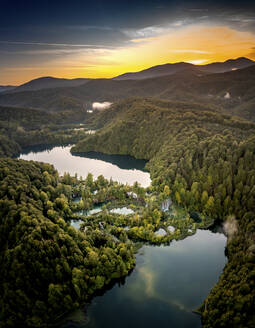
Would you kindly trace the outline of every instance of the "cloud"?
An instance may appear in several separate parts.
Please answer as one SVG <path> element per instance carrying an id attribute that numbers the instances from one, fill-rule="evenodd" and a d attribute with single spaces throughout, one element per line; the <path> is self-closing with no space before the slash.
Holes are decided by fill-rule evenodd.
<path id="1" fill-rule="evenodd" d="M 95 110 L 102 110 L 106 109 L 110 107 L 112 103 L 110 102 L 100 102 L 102 103 L 98 102 L 95 102 L 92 104 L 92 108 Z"/>
<path id="2" fill-rule="evenodd" d="M 189 49 L 171 49 L 170 52 L 177 53 L 185 53 L 200 54 L 212 54 L 212 52 L 210 51 L 201 50 Z"/>
<path id="3" fill-rule="evenodd" d="M 147 26 L 142 28 L 125 28 L 120 31 L 129 39 L 126 41 L 136 42 L 140 42 L 150 40 L 153 38 L 178 31 L 178 30 L 195 24 L 204 23 L 205 20 L 209 20 L 209 17 L 207 16 L 196 15 L 196 17 L 189 16 L 182 13 L 182 15 L 178 15 L 175 17 L 170 17 L 167 22 L 163 24 Z"/>
<path id="4" fill-rule="evenodd" d="M 191 12 L 206 12 L 209 10 L 206 8 L 192 8 L 188 10 Z"/>
<path id="5" fill-rule="evenodd" d="M 132 40 L 137 39 L 146 38 L 150 38 L 165 32 L 166 28 L 167 27 L 159 26 L 150 26 L 140 29 L 123 29 L 122 31 L 126 36 Z"/>
<path id="6" fill-rule="evenodd" d="M 145 42 L 149 41 L 154 40 L 159 36 L 163 35 L 169 32 L 172 28 L 176 28 L 180 27 L 184 25 L 184 21 L 175 21 L 174 22 L 162 25 L 148 26 L 144 28 L 138 29 L 123 29 L 122 31 L 124 35 L 128 38 L 129 42 L 135 43 L 141 42 Z"/>
<path id="7" fill-rule="evenodd" d="M 156 37 L 149 37 L 147 38 L 134 39 L 130 40 L 130 41 L 134 43 L 138 43 L 147 42 L 159 39 Z"/>
<path id="8" fill-rule="evenodd" d="M 39 42 L 15 41 L 1 41 L 0 39 L 0 44 L 15 45 L 31 45 L 42 46 L 59 47 L 63 47 L 78 48 L 76 47 L 83 48 L 109 48 L 111 49 L 116 47 L 102 45 L 94 44 L 79 44 L 61 43 L 53 43 L 43 42 Z"/>
<path id="9" fill-rule="evenodd" d="M 35 55 L 33 56 L 40 55 L 59 55 L 63 56 L 76 53 L 84 52 L 84 50 L 83 48 L 79 48 L 73 49 L 74 48 L 68 49 L 69 48 L 64 49 L 59 48 L 55 49 L 50 48 L 46 49 L 40 49 L 35 49 L 11 50 L 0 50 L 0 54 L 13 55 Z"/>
<path id="10" fill-rule="evenodd" d="M 73 26 L 68 26 L 66 27 L 72 30 L 73 29 L 77 30 L 78 29 L 83 31 L 90 30 L 108 31 L 113 31 L 113 28 L 109 26 L 90 25 L 71 25 Z"/>
<path id="11" fill-rule="evenodd" d="M 251 50 L 251 52 L 250 52 L 245 56 L 250 58 L 252 59 L 255 59 L 255 47 L 252 47 Z"/>

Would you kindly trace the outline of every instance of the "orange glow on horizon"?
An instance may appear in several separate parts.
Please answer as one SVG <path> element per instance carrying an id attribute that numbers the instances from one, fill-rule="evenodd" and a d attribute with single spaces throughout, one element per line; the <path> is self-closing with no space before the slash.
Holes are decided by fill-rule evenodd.
<path id="1" fill-rule="evenodd" d="M 251 59 L 255 59 L 255 34 L 248 32 L 240 32 L 225 26 L 218 26 L 195 25 L 175 30 L 168 30 L 163 34 L 152 38 L 132 40 L 132 44 L 126 47 L 111 49 L 96 49 L 89 52 L 79 53 L 75 53 L 67 59 L 61 58 L 45 62 L 39 66 L 31 67 L 21 67 L 5 68 L 1 74 L 1 79 L 0 84 L 20 84 L 41 76 L 50 76 L 66 78 L 110 78 L 128 72 L 133 72 L 142 70 L 153 66 L 167 63 L 186 62 L 197 64 L 206 64 L 218 61 L 224 61 L 228 59 L 234 59 L 243 56 L 247 57 Z"/>

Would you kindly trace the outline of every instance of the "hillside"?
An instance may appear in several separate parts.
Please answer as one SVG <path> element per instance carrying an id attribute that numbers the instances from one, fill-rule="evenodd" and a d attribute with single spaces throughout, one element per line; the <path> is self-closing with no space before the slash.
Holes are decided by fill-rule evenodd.
<path id="1" fill-rule="evenodd" d="M 160 65 L 154 66 L 144 70 L 137 72 L 135 72 L 125 73 L 114 78 L 116 80 L 137 80 L 151 78 L 167 75 L 170 75 L 183 71 L 183 70 L 191 68 L 195 70 L 196 68 L 199 73 L 199 69 L 200 68 L 195 65 L 183 62 L 179 63 L 171 64 L 171 63 Z"/>
<path id="2" fill-rule="evenodd" d="M 35 79 L 21 85 L 12 90 L 12 92 L 34 91 L 36 90 L 47 89 L 63 87 L 73 87 L 81 85 L 86 83 L 91 79 L 81 78 L 73 79 L 69 79 L 50 77 L 41 77 L 36 79 Z"/>
<path id="3" fill-rule="evenodd" d="M 199 67 L 201 71 L 209 73 L 222 73 L 235 70 L 246 68 L 251 66 L 255 64 L 255 61 L 249 59 L 244 57 L 240 57 L 236 59 L 231 59 L 227 60 L 224 62 L 218 62 L 205 65 L 200 65 Z"/>
<path id="4" fill-rule="evenodd" d="M 203 65 L 196 65 L 188 63 L 183 62 L 179 63 L 171 64 L 170 63 L 161 65 L 154 66 L 144 70 L 138 72 L 128 73 L 123 74 L 116 77 L 113 79 L 120 80 L 134 79 L 136 80 L 157 77 L 167 75 L 171 75 L 189 68 L 191 68 L 199 73 L 203 72 L 206 73 L 221 73 L 238 69 L 246 68 L 255 64 L 255 62 L 245 57 L 241 57 L 236 59 L 230 59 L 224 62 L 220 62 Z"/>
<path id="5" fill-rule="evenodd" d="M 26 91 L 14 93 L 10 93 L 6 94 L 0 96 L 0 104 L 7 106 L 13 106 L 26 108 L 39 109 L 46 111 L 58 111 L 67 110 L 80 109 L 83 107 L 83 103 L 81 99 L 81 94 L 79 89 L 73 87 L 71 88 L 61 88 L 45 89 L 33 91 Z"/>
<path id="6" fill-rule="evenodd" d="M 8 86 L 0 86 L 0 93 L 3 92 L 8 92 L 15 89 L 16 87 L 17 86 L 12 86 L 6 85 Z"/>
<path id="7" fill-rule="evenodd" d="M 60 178 L 52 165 L 35 162 L 0 158 L 0 175 L 1 179 L 0 188 L 0 229 L 1 233 L 0 248 L 0 302 L 1 310 L 0 327 L 49 327 L 53 321 L 62 315 L 81 306 L 97 291 L 114 279 L 127 275 L 135 263 L 133 245 L 122 243 L 112 236 L 101 233 L 98 229 L 89 229 L 85 234 L 71 226 L 70 222 L 73 217 L 72 188 L 77 183 L 77 179 Z"/>
<path id="8" fill-rule="evenodd" d="M 250 119 L 255 119 L 255 110 L 252 104 L 255 97 L 255 65 L 247 68 L 224 73 L 210 74 L 202 74 L 190 67 L 175 74 L 142 80 L 125 80 L 121 81 L 108 79 L 98 79 L 92 80 L 78 87 L 47 89 L 34 91 L 0 95 L 0 104 L 3 105 L 36 108 L 48 111 L 58 111 L 74 109 L 90 108 L 92 102 L 97 101 L 106 101 L 115 102 L 120 99 L 128 98 L 133 96 L 144 97 L 152 97 L 169 100 L 180 101 L 188 101 L 191 103 L 199 103 L 208 106 L 208 105 L 235 115 Z"/>
<path id="9" fill-rule="evenodd" d="M 93 114 L 89 114 L 84 110 L 76 110 L 53 113 L 32 109 L 3 106 L 0 106 L 0 157 L 13 157 L 18 156 L 19 152 L 26 147 L 37 145 L 49 145 L 75 143 L 84 135 L 84 130 L 79 130 L 80 124 L 87 120 Z"/>
<path id="10" fill-rule="evenodd" d="M 90 136 L 72 148 L 72 152 L 95 151 L 101 151 L 105 153 L 120 153 L 125 154 L 127 150 L 130 155 L 140 158 L 149 159 L 156 155 L 165 142 L 169 142 L 173 134 L 192 134 L 193 129 L 197 130 L 200 138 L 207 137 L 211 137 L 216 134 L 229 133 L 239 141 L 246 138 L 254 133 L 255 129 L 255 124 L 245 120 L 215 111 L 209 106 L 187 102 L 169 101 L 165 101 L 157 99 L 143 98 L 130 98 L 118 102 L 106 110 L 97 114 L 94 118 L 94 128 L 102 128 L 96 135 Z M 89 146 L 91 141 L 94 146 Z"/>

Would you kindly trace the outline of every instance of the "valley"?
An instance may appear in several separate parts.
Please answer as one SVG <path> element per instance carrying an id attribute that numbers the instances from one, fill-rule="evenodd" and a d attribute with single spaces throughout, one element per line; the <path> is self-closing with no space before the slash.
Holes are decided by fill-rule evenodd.
<path id="1" fill-rule="evenodd" d="M 44 327 L 55 323 L 60 327 L 71 327 L 74 321 L 80 327 L 102 327 L 103 322 L 108 326 L 121 324 L 126 306 L 132 309 L 128 324 L 140 326 L 146 315 L 149 327 L 159 321 L 185 327 L 254 327 L 254 245 L 255 180 L 254 65 L 232 70 L 236 62 L 230 61 L 226 72 L 221 65 L 211 66 L 223 71 L 209 72 L 192 66 L 169 74 L 146 78 L 128 79 L 129 75 L 112 79 L 91 79 L 80 85 L 5 92 L 0 95 L 0 214 L 1 246 L 0 250 L 1 302 L 0 327 L 14 327 L 21 323 L 29 327 Z M 91 106 L 96 102 L 113 102 L 107 107 L 99 111 Z M 221 230 L 223 225 L 225 233 L 213 232 L 215 226 Z"/>

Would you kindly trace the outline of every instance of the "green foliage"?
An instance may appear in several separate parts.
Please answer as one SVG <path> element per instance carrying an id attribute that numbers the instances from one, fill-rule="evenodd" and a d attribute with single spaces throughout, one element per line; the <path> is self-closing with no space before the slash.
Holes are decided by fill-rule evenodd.
<path id="1" fill-rule="evenodd" d="M 96 117 L 95 125 L 103 128 L 95 136 L 89 136 L 72 148 L 72 152 L 93 151 L 99 151 L 116 154 L 128 154 L 149 160 L 147 166 L 151 173 L 153 190 L 163 195 L 169 193 L 165 188 L 166 184 L 171 191 L 171 197 L 174 202 L 181 205 L 192 213 L 197 212 L 209 217 L 222 221 L 230 215 L 235 215 L 238 223 L 238 231 L 228 243 L 226 250 L 229 261 L 219 282 L 212 291 L 201 310 L 203 324 L 206 328 L 217 327 L 253 327 L 255 322 L 254 313 L 254 271 L 255 267 L 254 254 L 255 241 L 254 237 L 255 189 L 255 172 L 254 168 L 255 158 L 255 125 L 251 122 L 206 110 L 192 105 L 154 100 L 133 99 L 125 102 L 121 102 L 100 114 Z M 153 229 L 141 223 L 141 218 L 136 217 L 137 223 L 130 230 L 130 234 L 144 240 L 152 240 Z M 146 215 L 148 221 L 159 227 L 159 222 L 155 211 L 155 216 Z M 176 230 L 177 238 L 182 234 L 182 227 Z"/>
<path id="2" fill-rule="evenodd" d="M 21 150 L 20 146 L 14 141 L 5 136 L 1 135 L 0 136 L 0 157 L 10 157 L 17 156 Z"/>
<path id="3" fill-rule="evenodd" d="M 85 136 L 85 131 L 79 130 L 81 122 L 84 122 L 87 118 L 87 112 L 84 110 L 67 110 L 63 112 L 53 113 L 45 112 L 38 110 L 23 108 L 19 108 L 0 106 L 0 157 L 13 157 L 18 156 L 22 148 L 38 145 L 46 145 L 53 146 L 57 144 L 60 145 L 64 145 L 77 142 L 83 137 Z"/>
<path id="4" fill-rule="evenodd" d="M 254 252 L 255 172 L 254 168 L 255 156 L 255 126 L 252 122 L 217 112 L 211 106 L 184 102 L 141 99 L 132 99 L 118 103 L 94 117 L 94 127 L 104 127 L 94 135 L 87 136 L 73 131 L 67 134 L 63 126 L 56 132 L 58 119 L 63 123 L 68 121 L 75 111 L 45 116 L 40 123 L 38 113 L 19 111 L 17 120 L 11 108 L 0 112 L 1 121 L 0 156 L 14 156 L 19 150 L 19 144 L 23 147 L 47 142 L 51 144 L 81 140 L 71 152 L 99 151 L 110 153 L 128 154 L 149 160 L 147 166 L 152 176 L 152 186 L 148 189 L 149 195 L 138 184 L 131 187 L 119 185 L 100 176 L 96 181 L 90 174 L 84 182 L 67 174 L 61 179 L 51 165 L 6 159 L 0 159 L 0 261 L 1 298 L 0 303 L 2 311 L 1 326 L 7 327 L 21 324 L 34 327 L 49 323 L 61 314 L 78 306 L 97 290 L 101 288 L 112 279 L 126 275 L 134 265 L 133 249 L 128 239 L 149 242 L 157 244 L 183 238 L 195 232 L 198 227 L 207 227 L 213 219 L 222 220 L 234 214 L 238 223 L 238 231 L 229 239 L 226 251 L 229 260 L 219 281 L 200 309 L 205 328 L 218 327 L 254 327 Z M 72 212 L 91 209 L 93 204 L 109 202 L 98 216 L 84 217 L 80 232 L 69 225 L 71 220 L 79 217 Z M 115 202 L 122 205 L 127 204 L 135 210 L 134 216 L 114 215 L 108 211 Z M 175 204 L 170 215 L 160 212 L 160 202 L 171 199 Z M 166 236 L 156 236 L 155 231 L 160 228 L 166 230 Z M 138 195 L 136 202 L 127 196 L 130 191 Z M 174 234 L 167 231 L 168 224 L 176 228 Z M 74 195 L 81 198 L 78 203 L 71 202 Z M 223 81 L 213 92 L 221 92 Z M 45 124 L 45 117 L 53 121 L 53 125 Z M 108 81 L 101 92 L 109 91 Z M 29 126 L 29 114 L 33 123 Z M 244 96 L 249 98 L 244 89 Z"/>
<path id="5" fill-rule="evenodd" d="M 254 312 L 254 306 L 255 298 L 254 294 L 255 280 L 255 264 L 254 237 L 255 227 L 254 212 L 247 212 L 242 218 L 239 223 L 241 231 L 228 240 L 227 253 L 229 261 L 226 265 L 217 285 L 213 288 L 211 292 L 200 309 L 202 319 L 203 327 L 207 328 L 216 327 L 232 327 L 237 328 L 242 327 L 253 328 L 255 323 Z"/>
<path id="6" fill-rule="evenodd" d="M 116 240 L 110 235 L 105 234 L 98 230 L 83 233 L 72 227 L 69 222 L 74 216 L 71 209 L 70 195 L 66 176 L 62 183 L 57 173 L 51 165 L 10 159 L 0 159 L 0 264 L 0 302 L 1 310 L 0 327 L 13 327 L 17 326 L 38 327 L 49 323 L 62 314 L 78 306 L 88 299 L 96 290 L 100 289 L 112 279 L 126 275 L 135 263 L 132 246 Z M 77 178 L 70 181 L 77 184 Z"/>

